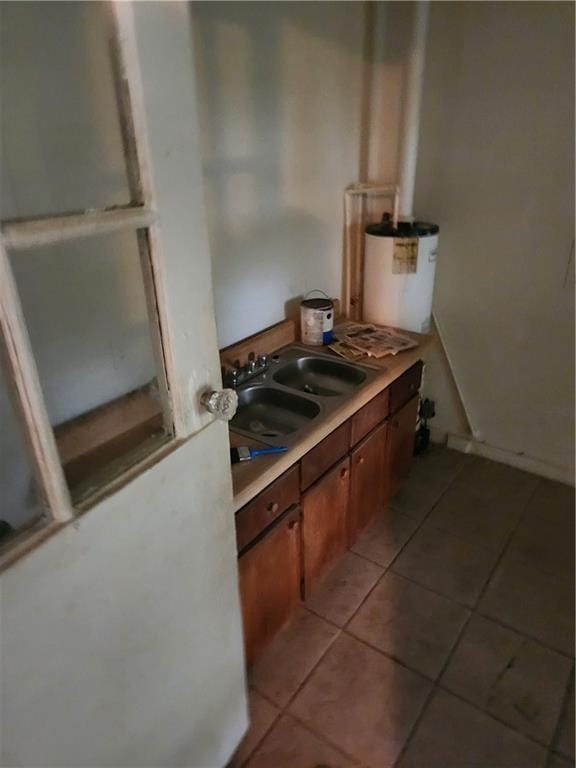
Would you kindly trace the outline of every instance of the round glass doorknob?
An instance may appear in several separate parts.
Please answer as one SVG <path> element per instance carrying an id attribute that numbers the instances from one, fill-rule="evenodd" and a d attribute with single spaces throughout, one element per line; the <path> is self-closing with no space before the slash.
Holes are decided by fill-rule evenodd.
<path id="1" fill-rule="evenodd" d="M 211 413 L 221 420 L 228 421 L 233 418 L 236 412 L 238 403 L 238 396 L 235 390 L 226 388 L 221 390 L 213 391 L 208 391 L 202 394 L 201 399 L 202 405 Z"/>

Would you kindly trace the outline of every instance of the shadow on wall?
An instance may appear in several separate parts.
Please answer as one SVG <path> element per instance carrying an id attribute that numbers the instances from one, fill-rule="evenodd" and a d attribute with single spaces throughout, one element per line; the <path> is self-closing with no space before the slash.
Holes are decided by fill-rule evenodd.
<path id="1" fill-rule="evenodd" d="M 194 3 L 193 8 L 207 210 L 211 240 L 216 311 L 220 346 L 225 346 L 283 318 L 284 302 L 319 286 L 334 296 L 341 292 L 342 196 L 344 187 L 358 177 L 365 17 L 362 3 L 269 3 Z"/>

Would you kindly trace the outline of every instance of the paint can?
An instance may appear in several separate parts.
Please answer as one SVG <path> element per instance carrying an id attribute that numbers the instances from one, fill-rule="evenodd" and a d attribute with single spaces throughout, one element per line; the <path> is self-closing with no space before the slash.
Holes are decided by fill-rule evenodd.
<path id="1" fill-rule="evenodd" d="M 301 339 L 304 344 L 312 346 L 319 346 L 329 344 L 333 341 L 333 333 L 334 309 L 332 300 L 323 291 L 315 290 L 309 292 L 302 301 L 300 306 L 301 328 Z M 322 294 L 322 298 L 309 298 L 311 293 L 318 293 Z"/>

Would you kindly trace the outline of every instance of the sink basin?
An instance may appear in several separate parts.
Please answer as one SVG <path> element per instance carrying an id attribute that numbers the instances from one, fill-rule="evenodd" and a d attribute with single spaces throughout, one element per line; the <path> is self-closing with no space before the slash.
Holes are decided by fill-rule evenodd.
<path id="1" fill-rule="evenodd" d="M 273 379 L 281 385 L 313 395 L 323 397 L 330 397 L 341 396 L 352 392 L 366 380 L 367 374 L 361 369 L 330 359 L 311 356 L 302 356 L 286 364 L 274 373 Z"/>
<path id="2" fill-rule="evenodd" d="M 231 422 L 231 427 L 238 431 L 250 434 L 267 442 L 277 442 L 282 443 L 282 437 L 295 432 L 315 418 L 320 412 L 321 408 L 317 403 L 311 400 L 282 390 L 264 386 L 248 386 L 238 391 L 238 408 L 236 414 Z"/>

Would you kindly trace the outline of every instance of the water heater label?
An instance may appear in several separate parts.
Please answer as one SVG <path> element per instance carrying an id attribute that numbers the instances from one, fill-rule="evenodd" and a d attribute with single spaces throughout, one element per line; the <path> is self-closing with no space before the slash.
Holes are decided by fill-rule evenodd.
<path id="1" fill-rule="evenodd" d="M 392 274 L 404 274 L 417 273 L 418 253 L 419 238 L 394 238 L 394 248 L 392 270 Z"/>

